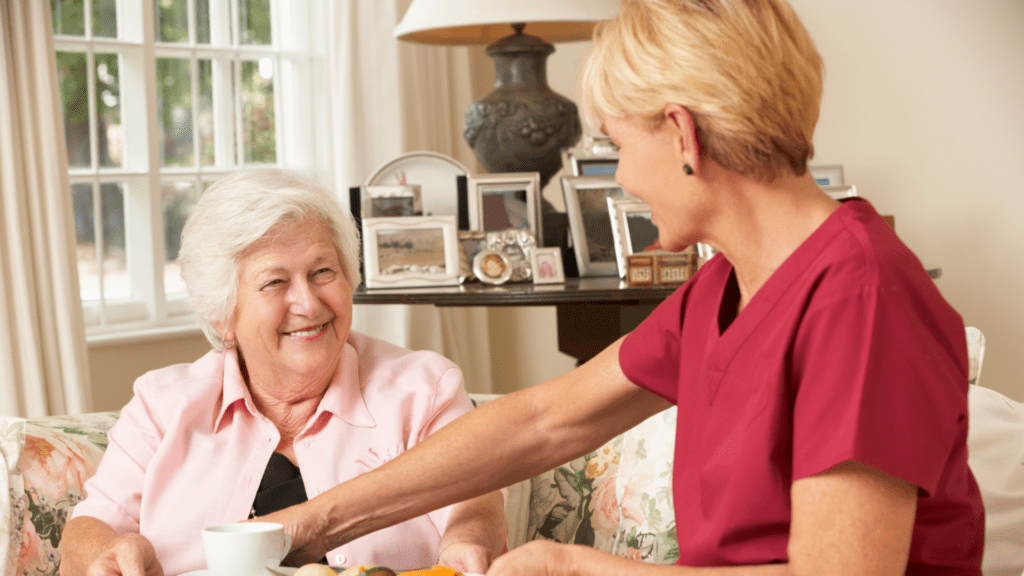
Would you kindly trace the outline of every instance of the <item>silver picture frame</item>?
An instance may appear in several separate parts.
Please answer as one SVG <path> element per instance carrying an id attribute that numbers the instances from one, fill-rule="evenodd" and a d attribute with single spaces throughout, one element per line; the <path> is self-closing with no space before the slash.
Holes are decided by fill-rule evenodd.
<path id="1" fill-rule="evenodd" d="M 832 186 L 821 186 L 822 190 L 831 197 L 838 200 L 843 198 L 852 197 L 857 197 L 858 195 L 857 190 L 855 185 L 834 185 Z"/>
<path id="2" fill-rule="evenodd" d="M 498 231 L 510 228 L 528 230 L 540 246 L 543 242 L 541 221 L 540 176 L 539 172 L 521 172 L 517 173 L 473 174 L 467 176 L 467 204 L 469 229 L 489 232 Z"/>
<path id="3" fill-rule="evenodd" d="M 658 231 L 651 219 L 651 207 L 637 197 L 624 197 L 620 198 L 608 197 L 606 200 L 612 225 L 616 259 L 620 278 L 625 278 L 628 270 L 628 255 L 643 251 L 656 243 L 658 239 Z"/>
<path id="4" fill-rule="evenodd" d="M 563 176 L 561 180 L 573 249 L 580 276 L 618 276 L 618 266 L 615 248 L 615 239 L 607 203 L 608 197 L 634 197 L 617 184 L 613 176 Z"/>
<path id="5" fill-rule="evenodd" d="M 419 216 L 423 214 L 421 184 L 407 184 L 405 185 L 371 185 L 363 186 L 361 190 L 361 214 L 363 218 Z"/>
<path id="6" fill-rule="evenodd" d="M 415 216 L 391 218 L 368 218 L 362 220 L 364 253 L 364 276 L 367 289 L 459 285 L 459 246 L 455 216 Z"/>
<path id="7" fill-rule="evenodd" d="M 843 166 L 838 164 L 834 165 L 810 166 L 808 168 L 816 183 L 820 186 L 836 186 L 845 184 Z"/>

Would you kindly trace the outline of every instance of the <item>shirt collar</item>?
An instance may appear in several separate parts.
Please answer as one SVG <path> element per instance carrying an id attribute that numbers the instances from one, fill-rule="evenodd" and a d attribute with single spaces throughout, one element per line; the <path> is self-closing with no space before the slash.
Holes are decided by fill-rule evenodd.
<path id="1" fill-rule="evenodd" d="M 366 405 L 362 395 L 362 384 L 359 373 L 359 357 L 351 343 L 346 341 L 343 349 L 339 369 L 325 392 L 316 412 L 310 420 L 311 424 L 318 421 L 322 413 L 327 412 L 354 426 L 365 427 L 375 427 L 376 423 Z M 251 415 L 258 414 L 240 369 L 236 347 L 223 351 L 224 368 L 223 373 L 222 402 L 214 428 L 219 430 L 227 413 L 234 409 L 244 409 Z"/>

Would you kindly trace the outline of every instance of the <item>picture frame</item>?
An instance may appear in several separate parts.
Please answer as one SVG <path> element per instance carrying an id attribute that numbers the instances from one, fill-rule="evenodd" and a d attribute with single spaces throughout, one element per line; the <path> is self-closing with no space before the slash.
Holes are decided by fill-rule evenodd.
<path id="1" fill-rule="evenodd" d="M 360 210 L 362 218 L 423 216 L 422 199 L 422 186 L 418 184 L 405 184 L 403 185 L 366 185 L 361 188 Z"/>
<path id="2" fill-rule="evenodd" d="M 455 216 L 413 216 L 392 218 L 363 218 L 362 223 L 363 232 L 365 284 L 367 289 L 384 288 L 459 285 L 459 272 L 458 243 Z"/>
<path id="3" fill-rule="evenodd" d="M 824 192 L 834 199 L 838 200 L 843 198 L 852 197 L 857 197 L 858 195 L 857 190 L 855 185 L 837 185 L 833 186 L 823 186 L 821 187 Z"/>
<path id="4" fill-rule="evenodd" d="M 583 176 L 614 175 L 617 169 L 618 159 L 618 149 L 609 137 L 603 136 L 585 136 L 583 144 L 577 147 L 563 151 L 563 165 L 572 176 Z"/>
<path id="5" fill-rule="evenodd" d="M 606 200 L 611 220 L 619 278 L 625 278 L 627 274 L 627 259 L 629 255 L 644 251 L 656 243 L 658 239 L 658 230 L 651 220 L 651 210 L 649 205 L 636 197 L 624 197 L 620 198 L 608 197 Z"/>
<path id="6" fill-rule="evenodd" d="M 531 263 L 533 280 L 534 284 L 556 284 L 565 282 L 565 276 L 560 247 L 538 247 L 533 250 L 531 254 Z"/>
<path id="7" fill-rule="evenodd" d="M 824 165 L 822 166 L 810 166 L 808 167 L 816 183 L 820 186 L 835 186 L 845 184 L 844 180 L 843 165 Z"/>
<path id="8" fill-rule="evenodd" d="M 609 175 L 599 176 L 563 176 L 561 180 L 573 249 L 580 276 L 618 276 L 618 265 L 616 255 L 614 234 L 607 204 L 607 197 L 634 197 L 616 183 L 614 177 Z"/>
<path id="9" fill-rule="evenodd" d="M 512 271 L 508 282 L 524 282 L 532 280 L 532 272 L 530 255 L 537 246 L 536 240 L 528 230 L 514 229 L 507 229 L 493 232 L 486 232 L 486 249 L 502 251 L 508 258 Z"/>
<path id="10" fill-rule="evenodd" d="M 484 283 L 494 285 L 499 285 L 508 281 L 512 276 L 514 268 L 507 254 L 501 250 L 491 249 L 487 249 L 478 253 L 475 257 L 473 263 L 473 267 L 474 273 L 479 280 Z"/>
<path id="11" fill-rule="evenodd" d="M 537 241 L 538 245 L 542 243 L 540 173 L 536 172 L 520 172 L 516 173 L 476 174 L 467 175 L 467 192 L 466 207 L 469 229 L 490 232 L 512 228 L 528 230 Z"/>

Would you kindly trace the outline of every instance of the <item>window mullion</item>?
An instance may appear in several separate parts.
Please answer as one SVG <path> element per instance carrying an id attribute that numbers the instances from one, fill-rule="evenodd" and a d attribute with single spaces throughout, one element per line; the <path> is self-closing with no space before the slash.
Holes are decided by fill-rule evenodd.
<path id="1" fill-rule="evenodd" d="M 99 178 L 94 176 L 92 180 L 93 214 L 93 230 L 99 298 L 99 320 L 101 325 L 105 325 L 107 321 L 107 311 L 105 291 L 105 278 L 104 255 L 105 247 L 103 235 L 103 230 L 101 185 Z"/>

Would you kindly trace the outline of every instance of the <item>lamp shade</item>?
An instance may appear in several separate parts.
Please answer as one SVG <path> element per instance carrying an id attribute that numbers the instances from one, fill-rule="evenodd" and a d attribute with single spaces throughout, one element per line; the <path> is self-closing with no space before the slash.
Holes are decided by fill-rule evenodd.
<path id="1" fill-rule="evenodd" d="M 614 17 L 618 9 L 619 0 L 414 0 L 393 33 L 398 39 L 431 44 L 489 44 L 511 34 L 510 24 L 526 23 L 525 33 L 553 42 L 589 40 L 596 22 Z"/>

